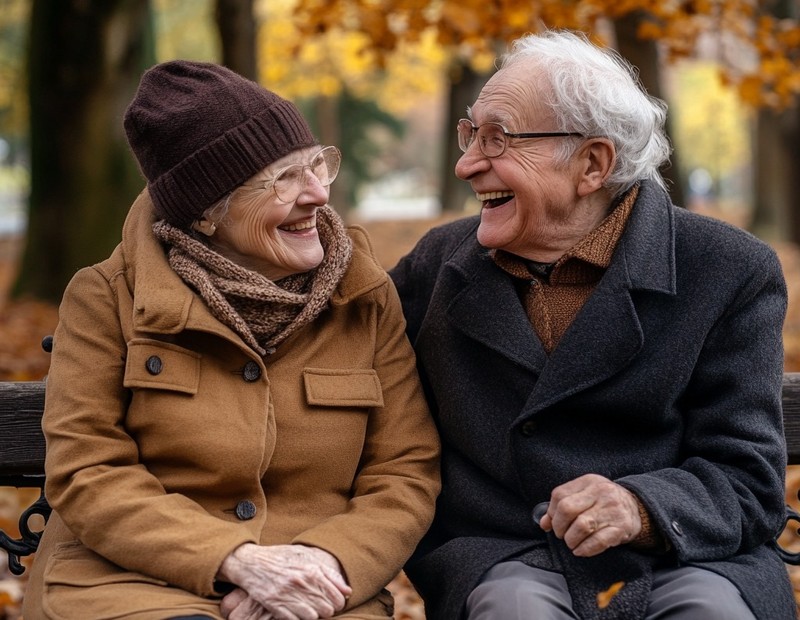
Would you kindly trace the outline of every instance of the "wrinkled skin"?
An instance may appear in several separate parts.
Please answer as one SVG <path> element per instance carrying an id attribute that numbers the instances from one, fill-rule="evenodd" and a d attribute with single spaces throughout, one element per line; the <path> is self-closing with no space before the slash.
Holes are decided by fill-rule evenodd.
<path id="1" fill-rule="evenodd" d="M 305 170 L 305 183 L 295 202 L 286 203 L 280 200 L 272 189 L 264 189 L 264 180 L 288 165 L 308 162 L 320 147 L 311 147 L 295 151 L 278 160 L 250 179 L 232 193 L 224 216 L 220 217 L 215 213 L 207 213 L 196 226 L 196 230 L 208 235 L 212 246 L 224 256 L 242 266 L 260 273 L 270 279 L 275 280 L 294 274 L 308 271 L 317 267 L 325 256 L 316 227 L 316 211 L 327 204 L 329 192 L 309 170 Z M 203 225 L 203 220 L 214 224 L 213 230 Z"/>
<path id="2" fill-rule="evenodd" d="M 607 213 L 612 198 L 602 185 L 614 166 L 615 151 L 611 142 L 604 138 L 544 138 L 540 139 L 511 139 L 504 154 L 493 158 L 484 157 L 476 140 L 461 157 L 455 167 L 456 176 L 470 184 L 482 206 L 477 238 L 484 247 L 504 250 L 522 257 L 544 262 L 555 261 L 579 240 L 597 227 Z M 509 132 L 550 132 L 558 129 L 554 115 L 542 99 L 543 93 L 531 90 L 531 73 L 536 71 L 535 63 L 521 62 L 498 72 L 487 82 L 468 114 L 476 127 L 488 122 L 501 123 Z M 557 148 L 565 140 L 576 140 L 575 151 L 568 161 L 560 161 L 555 155 Z M 488 198 L 497 192 L 506 197 L 500 202 Z"/>
<path id="3" fill-rule="evenodd" d="M 322 549 L 300 545 L 261 546 L 253 544 L 246 544 L 239 547 L 223 561 L 219 574 L 220 578 L 239 587 L 224 597 L 221 604 L 221 612 L 229 620 L 249 620 L 270 618 L 276 620 L 315 620 L 319 618 L 329 618 L 343 609 L 351 590 L 346 581 L 336 558 Z"/>
<path id="4" fill-rule="evenodd" d="M 587 557 L 598 555 L 609 548 L 629 542 L 641 532 L 642 524 L 635 495 L 623 487 L 604 477 L 594 474 L 587 474 L 559 486 L 552 491 L 550 503 L 547 512 L 541 519 L 540 526 L 546 531 L 553 531 L 558 538 L 563 539 L 576 556 Z"/>

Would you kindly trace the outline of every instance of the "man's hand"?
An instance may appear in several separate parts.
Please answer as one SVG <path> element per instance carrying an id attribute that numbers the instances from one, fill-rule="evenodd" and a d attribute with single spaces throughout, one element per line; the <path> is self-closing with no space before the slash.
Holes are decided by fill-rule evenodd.
<path id="1" fill-rule="evenodd" d="M 222 579 L 238 586 L 243 592 L 234 591 L 223 599 L 223 613 L 228 612 L 233 620 L 271 618 L 275 620 L 314 620 L 331 617 L 337 612 L 343 609 L 351 590 L 344 578 L 336 558 L 321 549 L 299 545 L 260 546 L 253 544 L 246 544 L 239 547 L 224 560 L 218 575 Z M 256 604 L 262 607 L 265 614 L 260 615 Z"/>
<path id="2" fill-rule="evenodd" d="M 547 512 L 541 519 L 540 526 L 546 531 L 552 530 L 557 537 L 563 540 L 576 556 L 587 557 L 598 555 L 609 548 L 627 543 L 640 533 L 642 524 L 638 508 L 639 502 L 635 495 L 623 487 L 600 475 L 588 474 L 554 488 Z"/>

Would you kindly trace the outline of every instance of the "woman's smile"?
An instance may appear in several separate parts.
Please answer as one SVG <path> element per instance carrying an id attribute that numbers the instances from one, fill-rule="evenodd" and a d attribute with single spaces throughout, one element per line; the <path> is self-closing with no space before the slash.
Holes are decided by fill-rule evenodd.
<path id="1" fill-rule="evenodd" d="M 316 223 L 314 218 L 309 218 L 309 219 L 286 224 L 278 225 L 278 229 L 285 232 L 301 232 L 316 228 Z"/>

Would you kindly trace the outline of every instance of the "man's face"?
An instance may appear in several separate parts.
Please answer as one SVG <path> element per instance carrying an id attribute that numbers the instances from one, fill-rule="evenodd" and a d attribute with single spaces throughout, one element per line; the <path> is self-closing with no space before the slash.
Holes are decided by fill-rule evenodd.
<path id="1" fill-rule="evenodd" d="M 482 206 L 478 240 L 484 247 L 501 249 L 528 258 L 545 261 L 554 260 L 587 232 L 577 189 L 581 168 L 575 157 L 566 162 L 558 162 L 554 156 L 561 141 L 581 138 L 548 137 L 529 139 L 508 138 L 505 152 L 498 157 L 488 158 L 481 153 L 476 139 L 454 168 L 458 177 L 470 183 Z M 488 122 L 500 123 L 510 133 L 559 131 L 553 115 L 544 102 L 548 93 L 537 89 L 536 68 L 526 61 L 499 71 L 488 81 L 470 112 L 472 122 L 476 127 Z"/>

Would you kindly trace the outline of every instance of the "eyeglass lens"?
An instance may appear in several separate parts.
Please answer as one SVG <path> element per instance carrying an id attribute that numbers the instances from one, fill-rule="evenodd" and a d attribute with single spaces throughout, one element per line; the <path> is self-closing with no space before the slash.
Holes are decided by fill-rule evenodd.
<path id="1" fill-rule="evenodd" d="M 482 153 L 488 157 L 496 157 L 500 155 L 505 151 L 507 139 L 503 129 L 499 124 L 491 123 L 486 123 L 476 128 L 469 120 L 463 119 L 458 122 L 457 128 L 459 147 L 465 153 L 476 137 L 479 141 L 479 147 Z"/>
<path id="2" fill-rule="evenodd" d="M 341 154 L 336 147 L 330 146 L 324 148 L 316 154 L 309 164 L 294 164 L 279 172 L 272 182 L 273 188 L 279 199 L 285 202 L 291 202 L 297 199 L 306 183 L 306 169 L 311 171 L 323 187 L 328 187 L 335 179 L 338 173 L 341 161 Z"/>

